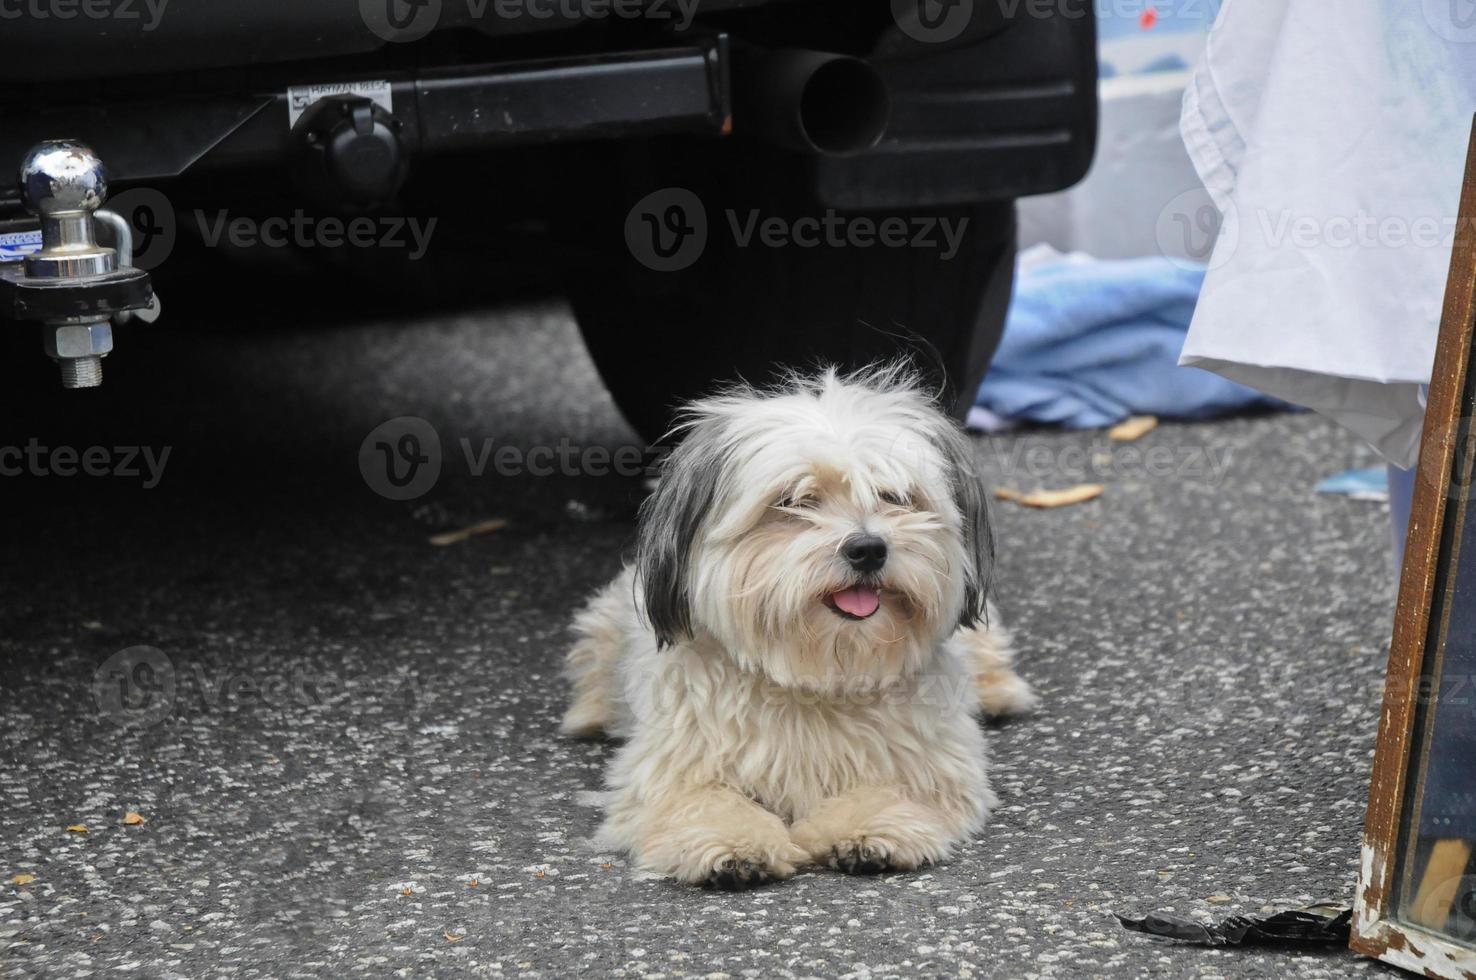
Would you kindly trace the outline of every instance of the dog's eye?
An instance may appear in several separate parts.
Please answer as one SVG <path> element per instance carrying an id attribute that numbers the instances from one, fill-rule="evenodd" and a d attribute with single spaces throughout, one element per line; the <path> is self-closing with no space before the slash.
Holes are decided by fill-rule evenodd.
<path id="1" fill-rule="evenodd" d="M 906 507 L 910 506 L 910 499 L 906 494 L 890 491 L 884 491 L 879 494 L 879 499 L 883 502 L 891 506 L 898 507 Z"/>
<path id="2" fill-rule="evenodd" d="M 782 509 L 810 509 L 818 505 L 818 498 L 812 493 L 791 493 L 782 495 L 776 505 Z"/>

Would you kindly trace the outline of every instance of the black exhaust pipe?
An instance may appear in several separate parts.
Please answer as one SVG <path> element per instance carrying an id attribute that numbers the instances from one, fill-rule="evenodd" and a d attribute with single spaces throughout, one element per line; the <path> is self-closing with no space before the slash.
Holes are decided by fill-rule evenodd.
<path id="1" fill-rule="evenodd" d="M 891 101 L 887 86 L 879 72 L 867 62 L 851 56 L 800 49 L 766 49 L 742 47 L 734 51 L 735 132 L 751 132 L 787 148 L 810 153 L 838 156 L 857 153 L 874 147 L 882 138 L 890 119 Z"/>

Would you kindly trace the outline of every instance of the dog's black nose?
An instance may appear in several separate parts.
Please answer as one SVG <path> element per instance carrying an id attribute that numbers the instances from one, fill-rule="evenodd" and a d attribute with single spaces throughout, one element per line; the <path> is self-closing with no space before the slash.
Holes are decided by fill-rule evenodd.
<path id="1" fill-rule="evenodd" d="M 874 572 L 882 568 L 887 558 L 887 544 L 881 537 L 870 534 L 860 534 L 846 539 L 841 550 L 844 557 L 855 570 L 862 572 Z"/>

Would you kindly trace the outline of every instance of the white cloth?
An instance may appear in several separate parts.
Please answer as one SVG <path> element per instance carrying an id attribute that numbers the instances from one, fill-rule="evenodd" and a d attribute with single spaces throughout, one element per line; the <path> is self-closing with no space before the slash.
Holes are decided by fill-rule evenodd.
<path id="1" fill-rule="evenodd" d="M 1476 0 L 1225 0 L 1184 101 L 1181 129 L 1188 151 L 1223 222 L 1180 363 L 1210 370 L 1327 415 L 1369 440 L 1390 462 L 1409 467 L 1417 456 L 1423 408 L 1420 386 L 1429 381 L 1476 96 Z"/>

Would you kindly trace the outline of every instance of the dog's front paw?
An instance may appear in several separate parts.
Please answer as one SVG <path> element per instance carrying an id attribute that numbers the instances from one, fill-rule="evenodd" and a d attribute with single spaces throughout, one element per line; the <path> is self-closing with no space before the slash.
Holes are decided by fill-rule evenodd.
<path id="1" fill-rule="evenodd" d="M 742 849 L 731 851 L 719 858 L 709 868 L 705 878 L 701 883 L 706 887 L 727 891 L 743 891 L 793 876 L 794 866 L 786 862 L 772 863 L 759 853 Z"/>
<path id="2" fill-rule="evenodd" d="M 848 874 L 859 875 L 877 874 L 888 871 L 908 871 L 933 865 L 945 856 L 946 848 L 928 840 L 896 841 L 872 835 L 857 835 L 834 843 L 824 862 L 830 867 Z"/>
<path id="3" fill-rule="evenodd" d="M 886 841 L 862 836 L 841 841 L 831 846 L 826 863 L 831 868 L 853 875 L 875 874 L 890 870 L 894 867 L 891 860 L 892 848 Z"/>
<path id="4" fill-rule="evenodd" d="M 725 890 L 744 890 L 791 877 L 809 855 L 790 840 L 788 829 L 780 818 L 746 799 L 724 791 L 701 793 L 677 805 L 678 815 L 697 822 L 667 822 L 644 837 L 640 849 L 640 862 L 646 869 L 670 876 L 685 883 Z"/>
<path id="5" fill-rule="evenodd" d="M 729 843 L 710 842 L 696 847 L 683 848 L 672 867 L 665 869 L 678 880 L 724 891 L 743 891 L 792 877 L 798 864 L 804 863 L 807 858 L 803 851 L 785 840 L 770 846 L 757 842 Z"/>
<path id="6" fill-rule="evenodd" d="M 904 798 L 898 793 L 884 788 L 859 789 L 825 802 L 791 827 L 791 839 L 817 863 L 850 874 L 873 874 L 893 870 L 911 870 L 945 861 L 959 836 L 942 812 Z"/>

